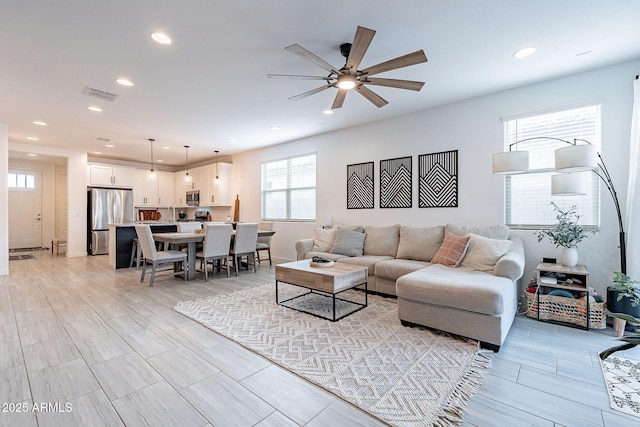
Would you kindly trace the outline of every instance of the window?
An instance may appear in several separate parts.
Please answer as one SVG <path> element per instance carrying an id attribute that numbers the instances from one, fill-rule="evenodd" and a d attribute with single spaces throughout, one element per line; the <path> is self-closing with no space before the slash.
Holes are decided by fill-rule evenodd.
<path id="1" fill-rule="evenodd" d="M 554 224 L 556 220 L 551 201 L 564 209 L 576 205 L 582 225 L 599 227 L 599 177 L 593 172 L 581 172 L 589 183 L 587 194 L 580 196 L 551 196 L 551 175 L 555 174 L 554 169 L 554 150 L 568 146 L 564 142 L 545 139 L 538 139 L 521 143 L 511 149 L 529 151 L 529 173 L 507 176 L 505 182 L 505 191 L 506 223 L 513 228 L 531 229 Z M 590 141 L 600 152 L 601 119 L 600 104 L 520 118 L 505 120 L 505 143 L 506 149 L 514 142 L 530 138 L 547 136 L 572 141 L 576 138 Z"/>
<path id="2" fill-rule="evenodd" d="M 261 216 L 263 220 L 315 220 L 316 210 L 316 153 L 299 157 L 290 158 L 262 164 L 262 211 Z"/>
<path id="3" fill-rule="evenodd" d="M 15 173 L 8 173 L 8 188 L 31 189 L 35 189 L 35 175 L 31 174 Z"/>

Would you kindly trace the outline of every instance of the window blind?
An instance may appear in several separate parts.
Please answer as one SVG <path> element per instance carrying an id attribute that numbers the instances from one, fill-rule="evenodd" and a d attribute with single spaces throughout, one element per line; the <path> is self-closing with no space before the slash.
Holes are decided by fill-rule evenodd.
<path id="1" fill-rule="evenodd" d="M 554 153 L 556 149 L 566 147 L 567 143 L 546 139 L 536 139 L 513 146 L 511 150 L 524 150 L 529 152 L 529 173 L 507 176 L 505 180 L 505 215 L 507 224 L 513 228 L 538 228 L 556 223 L 556 214 L 551 204 L 553 202 L 564 210 L 576 205 L 582 225 L 598 227 L 600 220 L 599 201 L 600 197 L 599 178 L 593 172 L 582 172 L 584 179 L 589 183 L 586 196 L 551 196 L 551 177 L 554 173 Z M 505 121 L 505 149 L 517 141 L 538 137 L 551 137 L 571 141 L 575 139 L 583 139 L 588 141 L 600 151 L 601 119 L 600 105 L 588 106 Z"/>
<path id="2" fill-rule="evenodd" d="M 261 188 L 262 200 L 261 216 L 263 220 L 278 220 L 282 221 L 291 220 L 315 220 L 316 214 L 316 154 L 289 158 L 262 164 L 262 184 Z"/>

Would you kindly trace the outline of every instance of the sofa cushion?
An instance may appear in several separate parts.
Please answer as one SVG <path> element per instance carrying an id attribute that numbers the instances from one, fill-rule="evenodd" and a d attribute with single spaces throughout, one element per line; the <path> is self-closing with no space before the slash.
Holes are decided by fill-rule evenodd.
<path id="1" fill-rule="evenodd" d="M 444 235 L 444 226 L 438 226 L 422 228 L 402 226 L 400 229 L 400 236 L 396 258 L 424 261 L 431 261 L 433 257 L 440 247 L 443 241 Z"/>
<path id="2" fill-rule="evenodd" d="M 508 239 L 509 235 L 509 228 L 504 225 L 498 225 L 482 227 L 475 227 L 461 226 L 450 224 L 445 225 L 445 231 L 450 233 L 462 236 L 467 235 L 472 233 L 475 234 L 494 239 Z"/>
<path id="3" fill-rule="evenodd" d="M 446 233 L 442 244 L 434 256 L 431 262 L 444 265 L 451 267 L 457 267 L 463 259 L 467 250 L 470 238 L 470 236 L 460 236 L 450 233 Z"/>
<path id="4" fill-rule="evenodd" d="M 493 273 L 496 264 L 501 257 L 504 256 L 511 246 L 512 242 L 508 240 L 493 239 L 474 234 L 470 234 L 469 246 L 465 255 L 460 264 L 460 267 L 489 273 Z"/>
<path id="5" fill-rule="evenodd" d="M 476 271 L 457 269 L 438 264 L 430 266 L 400 277 L 396 282 L 396 290 L 398 297 L 422 302 L 432 305 L 450 307 L 490 315 L 499 315 L 505 312 L 508 307 L 514 303 L 514 285 L 511 280 Z"/>
<path id="6" fill-rule="evenodd" d="M 429 262 L 403 259 L 392 259 L 378 262 L 375 266 L 375 276 L 393 281 L 404 275 L 428 266 L 431 265 Z"/>
<path id="7" fill-rule="evenodd" d="M 366 237 L 364 242 L 363 255 L 371 255 L 396 257 L 400 235 L 400 224 L 384 227 L 377 227 L 367 226 L 364 230 Z"/>
<path id="8" fill-rule="evenodd" d="M 337 262 L 368 268 L 368 275 L 374 275 L 375 271 L 375 266 L 378 262 L 394 258 L 387 256 L 363 255 L 358 257 L 348 257 L 340 258 Z"/>
<path id="9" fill-rule="evenodd" d="M 329 252 L 333 246 L 335 239 L 336 229 L 326 229 L 319 227 L 314 228 L 313 251 Z"/>
<path id="10" fill-rule="evenodd" d="M 340 254 L 350 256 L 363 256 L 363 251 L 364 243 L 366 236 L 364 233 L 350 230 L 343 228 L 338 228 L 336 231 L 336 237 L 333 246 L 330 251 L 332 254 Z"/>

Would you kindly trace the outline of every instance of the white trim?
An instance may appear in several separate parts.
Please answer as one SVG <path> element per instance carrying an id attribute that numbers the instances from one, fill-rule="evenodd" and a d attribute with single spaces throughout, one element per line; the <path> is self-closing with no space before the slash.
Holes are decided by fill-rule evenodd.
<path id="1" fill-rule="evenodd" d="M 531 111 L 524 113 L 519 113 L 508 115 L 504 115 L 500 118 L 504 124 L 509 121 L 521 119 L 563 111 L 597 105 L 603 106 L 606 101 L 606 97 L 602 96 L 603 97 L 597 97 L 575 102 L 547 108 Z"/>

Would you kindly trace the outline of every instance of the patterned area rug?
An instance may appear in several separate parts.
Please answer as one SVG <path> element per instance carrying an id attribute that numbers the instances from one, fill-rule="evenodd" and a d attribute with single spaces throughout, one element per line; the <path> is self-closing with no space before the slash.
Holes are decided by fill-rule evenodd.
<path id="1" fill-rule="evenodd" d="M 397 300 L 369 294 L 369 306 L 337 322 L 333 322 L 277 305 L 275 301 L 275 284 L 270 284 L 229 294 L 179 303 L 174 310 L 241 344 L 245 347 L 351 403 L 387 423 L 398 426 L 451 426 L 461 422 L 467 400 L 479 387 L 483 369 L 490 365 L 490 352 L 479 350 L 478 344 L 420 328 L 403 327 L 397 318 Z M 280 284 L 278 297 L 282 298 L 306 292 L 301 288 Z M 354 301 L 364 300 L 364 293 L 353 290 L 340 294 Z M 318 299 L 318 312 L 326 311 L 326 297 Z M 313 305 L 311 298 L 299 298 L 300 303 L 308 308 Z M 346 304 L 337 304 L 337 310 L 352 309 Z"/>
<path id="2" fill-rule="evenodd" d="M 601 359 L 601 365 L 607 388 L 610 400 L 611 408 L 629 415 L 640 417 L 640 362 L 627 359 L 620 357 L 611 356 L 603 361 Z"/>

